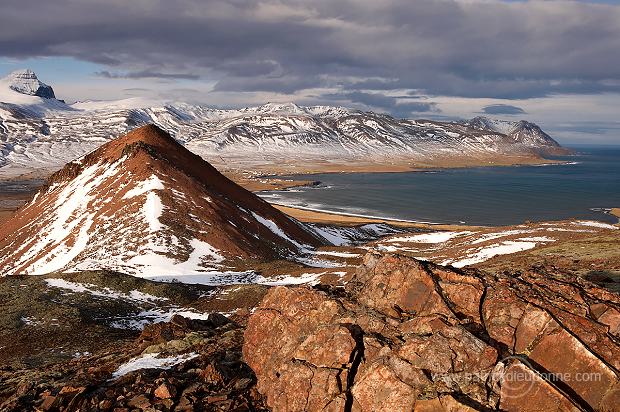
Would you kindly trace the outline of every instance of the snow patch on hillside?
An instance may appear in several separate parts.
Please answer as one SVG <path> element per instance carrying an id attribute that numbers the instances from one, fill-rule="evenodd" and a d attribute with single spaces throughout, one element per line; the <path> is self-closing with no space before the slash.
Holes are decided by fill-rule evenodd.
<path id="1" fill-rule="evenodd" d="M 302 244 L 289 237 L 276 223 L 271 220 L 264 218 L 256 213 L 251 211 L 252 216 L 260 223 L 264 226 L 268 228 L 273 233 L 289 242 L 297 247 L 298 250 L 302 251 L 306 251 L 312 248 L 307 245 Z"/>
<path id="2" fill-rule="evenodd" d="M 177 261 L 157 251 L 157 246 L 153 244 L 149 244 L 145 251 L 130 259 L 127 263 L 135 268 L 134 275 L 141 277 L 149 277 L 155 275 L 162 275 L 201 274 L 210 270 L 204 266 L 207 264 L 216 264 L 222 262 L 224 258 L 217 249 L 206 242 L 196 239 L 191 239 L 190 244 L 192 251 L 186 261 Z"/>
<path id="3" fill-rule="evenodd" d="M 460 232 L 438 232 L 428 233 L 410 236 L 400 237 L 394 237 L 387 240 L 389 242 L 402 242 L 425 243 L 444 243 L 453 238 L 473 233 L 473 232 L 464 231 Z"/>
<path id="4" fill-rule="evenodd" d="M 593 227 L 607 229 L 614 230 L 618 230 L 619 228 L 620 227 L 601 222 L 593 221 L 578 221 L 574 222 L 571 222 L 576 225 L 577 225 Z"/>
<path id="5" fill-rule="evenodd" d="M 56 202 L 49 210 L 46 225 L 39 231 L 43 236 L 35 239 L 29 244 L 22 245 L 15 253 L 24 252 L 14 266 L 16 269 L 28 265 L 22 272 L 35 275 L 49 273 L 63 269 L 80 254 L 84 251 L 90 239 L 89 234 L 95 213 L 89 206 L 94 197 L 91 191 L 96 188 L 105 180 L 117 173 L 119 165 L 123 163 L 124 157 L 104 168 L 98 164 L 87 167 L 79 176 L 65 185 L 49 187 L 50 192 L 56 192 Z M 73 238 L 73 233 L 78 230 L 77 239 Z M 36 261 L 32 262 L 34 258 L 42 255 Z"/>
<path id="6" fill-rule="evenodd" d="M 191 353 L 168 357 L 159 358 L 160 353 L 148 353 L 132 359 L 125 363 L 119 366 L 117 370 L 112 374 L 113 380 L 132 372 L 143 369 L 169 369 L 174 366 L 192 359 L 199 355 L 196 353 Z"/>
<path id="7" fill-rule="evenodd" d="M 536 247 L 536 242 L 518 240 L 516 241 L 505 241 L 500 244 L 491 245 L 483 248 L 467 258 L 452 262 L 452 266 L 459 268 L 470 265 L 483 262 L 499 255 L 511 254 L 530 249 Z"/>

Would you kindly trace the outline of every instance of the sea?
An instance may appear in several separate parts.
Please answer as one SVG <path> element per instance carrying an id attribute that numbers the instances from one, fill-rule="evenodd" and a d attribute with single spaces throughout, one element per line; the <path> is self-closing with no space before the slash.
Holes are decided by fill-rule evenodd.
<path id="1" fill-rule="evenodd" d="M 30 180 L 22 180 L 4 181 L 0 180 L 0 208 L 11 208 L 11 209 L 19 207 L 24 204 L 24 200 L 18 200 L 14 198 L 14 195 L 25 193 L 33 194 L 41 186 L 46 182 L 43 180 L 34 179 Z"/>
<path id="2" fill-rule="evenodd" d="M 620 208 L 620 146 L 608 147 L 578 147 L 570 147 L 578 152 L 574 155 L 554 158 L 564 163 L 532 166 L 484 167 L 432 170 L 417 172 L 391 173 L 339 173 L 285 176 L 290 179 L 320 181 L 317 186 L 299 187 L 281 191 L 264 191 L 260 196 L 273 203 L 327 212 L 433 223 L 499 226 L 532 222 L 575 218 L 617 223 L 619 219 L 609 213 L 610 208 Z"/>

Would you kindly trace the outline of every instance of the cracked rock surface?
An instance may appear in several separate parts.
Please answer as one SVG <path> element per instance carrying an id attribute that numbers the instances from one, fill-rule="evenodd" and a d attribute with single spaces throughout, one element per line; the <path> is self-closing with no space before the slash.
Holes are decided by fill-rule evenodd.
<path id="1" fill-rule="evenodd" d="M 248 322 L 243 349 L 244 359 L 257 375 L 259 392 L 266 396 L 268 406 L 275 411 L 483 411 L 494 410 L 517 411 L 620 411 L 620 296 L 575 277 L 534 273 L 493 275 L 473 270 L 456 270 L 401 256 L 368 254 L 352 281 L 344 289 L 295 287 L 278 287 L 270 290 Z"/>

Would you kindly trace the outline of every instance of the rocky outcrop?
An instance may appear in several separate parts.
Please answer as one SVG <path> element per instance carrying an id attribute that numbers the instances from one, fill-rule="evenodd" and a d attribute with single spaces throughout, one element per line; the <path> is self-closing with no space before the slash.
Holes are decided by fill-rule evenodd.
<path id="1" fill-rule="evenodd" d="M 241 361 L 242 325 L 215 313 L 205 321 L 187 319 L 177 315 L 168 322 L 147 326 L 138 338 L 110 352 L 61 364 L 56 364 L 35 372 L 13 371 L 10 366 L 4 366 L 0 371 L 0 411 L 86 412 L 94 411 L 265 411 L 263 397 L 255 390 L 256 379 L 251 369 Z M 168 357 L 183 357 L 188 360 L 169 367 L 146 366 L 120 375 L 113 372 L 123 361 L 131 358 L 135 359 L 160 353 Z"/>
<path id="2" fill-rule="evenodd" d="M 491 275 L 472 270 L 463 271 L 438 266 L 402 256 L 369 254 L 346 289 L 275 288 L 270 291 L 250 319 L 245 333 L 244 358 L 258 378 L 258 388 L 274 411 L 484 411 L 491 410 L 524 411 L 620 411 L 620 297 L 580 279 L 557 276 L 543 277 L 534 273 Z"/>

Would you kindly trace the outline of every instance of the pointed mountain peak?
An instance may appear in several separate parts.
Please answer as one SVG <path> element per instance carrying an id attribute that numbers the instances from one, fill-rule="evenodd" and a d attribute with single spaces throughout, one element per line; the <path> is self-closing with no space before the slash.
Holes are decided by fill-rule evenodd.
<path id="1" fill-rule="evenodd" d="M 168 145 L 176 145 L 180 146 L 168 132 L 153 124 L 148 124 L 135 129 L 117 139 L 118 141 L 126 144 L 130 144 L 140 142 L 155 146 Z"/>
<path id="2" fill-rule="evenodd" d="M 566 150 L 562 149 L 560 144 L 543 131 L 537 124 L 524 120 L 512 121 L 493 119 L 483 116 L 478 116 L 472 119 L 461 123 L 471 128 L 479 130 L 488 131 L 504 134 L 515 142 L 530 148 L 534 148 L 536 152 L 544 148 L 548 153 L 555 154 L 556 148 L 560 154 Z"/>
<path id="3" fill-rule="evenodd" d="M 485 130 L 500 133 L 506 135 L 510 135 L 516 125 L 516 122 L 504 120 L 494 119 L 484 116 L 478 116 L 464 122 L 464 124 L 472 128 L 479 130 Z"/>
<path id="4" fill-rule="evenodd" d="M 171 154 L 177 151 L 181 152 L 185 152 L 190 155 L 192 154 L 175 140 L 168 132 L 153 124 L 149 124 L 135 129 L 120 137 L 114 140 L 102 147 L 103 148 L 117 149 L 123 146 L 123 152 L 130 150 L 128 146 L 138 148 L 144 148 L 149 147 L 152 153 L 153 149 L 158 152 Z"/>
<path id="5" fill-rule="evenodd" d="M 5 79 L 9 84 L 9 88 L 19 93 L 27 95 L 36 96 L 48 99 L 54 99 L 55 95 L 52 87 L 40 81 L 34 72 L 29 69 L 22 69 L 11 72 Z"/>
<path id="6" fill-rule="evenodd" d="M 14 71 L 9 74 L 9 77 L 15 78 L 32 79 L 38 79 L 35 73 L 35 72 L 30 69 L 19 69 Z"/>
<path id="7" fill-rule="evenodd" d="M 189 151 L 175 140 L 168 132 L 153 124 L 149 124 L 135 129 L 107 143 L 73 163 L 77 163 L 85 165 L 85 166 L 104 161 L 110 162 L 114 162 L 123 157 L 133 157 L 141 153 L 146 153 L 147 156 L 158 159 L 165 159 L 169 162 L 178 164 L 182 168 L 184 163 L 200 163 L 200 158 Z M 71 167 L 71 163 L 65 167 Z"/>

